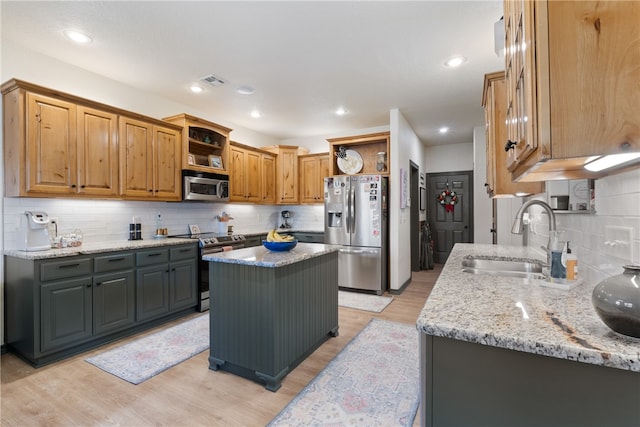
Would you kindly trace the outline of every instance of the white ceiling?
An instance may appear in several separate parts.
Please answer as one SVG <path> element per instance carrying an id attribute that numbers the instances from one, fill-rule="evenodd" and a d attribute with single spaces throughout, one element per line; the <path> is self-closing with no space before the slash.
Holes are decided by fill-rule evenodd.
<path id="1" fill-rule="evenodd" d="M 1 4 L 2 38 L 134 87 L 157 94 L 207 113 L 206 119 L 230 122 L 281 139 L 331 134 L 389 124 L 389 110 L 397 107 L 426 145 L 472 142 L 473 127 L 484 125 L 481 99 L 484 74 L 504 68 L 504 63 L 494 52 L 493 25 L 502 15 L 502 1 L 370 1 L 358 2 L 340 1 L 236 2 L 128 1 L 14 2 L 3 0 Z M 206 91 L 198 96 L 188 90 L 190 84 L 211 73 L 226 80 L 224 87 L 205 86 Z M 83 30 L 93 37 L 93 44 L 86 46 L 72 45 L 61 33 L 68 28 Z M 468 62 L 459 69 L 447 69 L 442 63 L 453 54 L 467 56 Z M 254 95 L 239 95 L 234 90 L 243 84 L 255 88 Z M 341 118 L 332 113 L 340 105 L 350 112 Z M 248 114 L 256 107 L 264 115 L 256 120 Z M 452 132 L 444 136 L 437 133 L 440 126 L 449 126 Z"/>

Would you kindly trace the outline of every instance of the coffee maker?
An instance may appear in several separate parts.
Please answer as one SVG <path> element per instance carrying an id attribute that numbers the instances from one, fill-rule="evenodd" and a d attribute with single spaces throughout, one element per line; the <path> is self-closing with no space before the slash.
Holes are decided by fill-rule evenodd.
<path id="1" fill-rule="evenodd" d="M 24 231 L 24 251 L 41 251 L 51 249 L 51 244 L 48 231 L 49 219 L 47 213 L 35 211 L 27 211 L 23 214 L 27 217 L 23 227 Z"/>
<path id="2" fill-rule="evenodd" d="M 292 228 L 291 219 L 291 212 L 287 210 L 281 212 L 282 220 L 280 227 L 282 229 L 290 229 Z"/>

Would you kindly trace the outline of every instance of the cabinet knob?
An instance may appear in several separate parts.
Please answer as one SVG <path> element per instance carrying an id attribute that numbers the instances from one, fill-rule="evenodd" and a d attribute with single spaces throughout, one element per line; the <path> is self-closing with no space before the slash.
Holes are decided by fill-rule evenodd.
<path id="1" fill-rule="evenodd" d="M 72 183 L 71 188 L 76 188 L 76 186 L 77 185 L 73 184 Z"/>
<path id="2" fill-rule="evenodd" d="M 517 144 L 518 143 L 510 140 L 509 139 L 505 145 L 505 151 L 507 152 L 512 149 L 516 149 L 515 148 Z"/>

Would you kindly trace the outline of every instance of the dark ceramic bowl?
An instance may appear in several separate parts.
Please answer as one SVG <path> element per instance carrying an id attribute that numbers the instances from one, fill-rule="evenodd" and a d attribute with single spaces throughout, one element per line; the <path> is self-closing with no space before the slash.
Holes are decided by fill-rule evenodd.
<path id="1" fill-rule="evenodd" d="M 281 252 L 288 251 L 292 249 L 297 245 L 298 241 L 299 240 L 295 239 L 290 242 L 270 242 L 263 239 L 262 243 L 264 247 L 271 251 Z"/>

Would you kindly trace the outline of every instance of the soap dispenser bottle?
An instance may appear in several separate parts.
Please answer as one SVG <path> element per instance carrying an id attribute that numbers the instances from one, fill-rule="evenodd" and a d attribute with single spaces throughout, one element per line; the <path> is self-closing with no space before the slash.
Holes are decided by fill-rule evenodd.
<path id="1" fill-rule="evenodd" d="M 578 268 L 578 263 L 577 256 L 574 254 L 569 246 L 569 242 L 567 242 L 566 270 L 566 276 L 567 280 L 577 280 Z"/>

